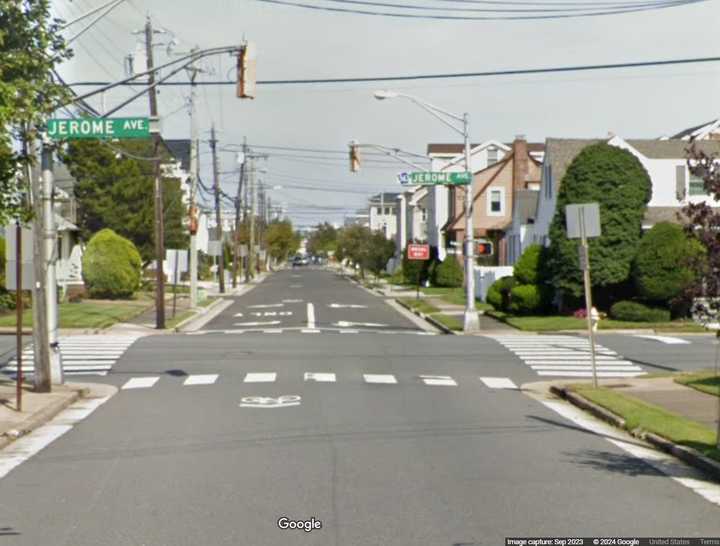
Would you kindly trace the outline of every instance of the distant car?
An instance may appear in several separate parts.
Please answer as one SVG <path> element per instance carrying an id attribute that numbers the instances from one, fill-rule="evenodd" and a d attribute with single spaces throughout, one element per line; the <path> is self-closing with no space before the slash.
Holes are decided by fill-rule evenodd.
<path id="1" fill-rule="evenodd" d="M 295 256 L 292 262 L 293 267 L 308 265 L 308 259 L 305 257 L 298 255 L 299 256 Z"/>

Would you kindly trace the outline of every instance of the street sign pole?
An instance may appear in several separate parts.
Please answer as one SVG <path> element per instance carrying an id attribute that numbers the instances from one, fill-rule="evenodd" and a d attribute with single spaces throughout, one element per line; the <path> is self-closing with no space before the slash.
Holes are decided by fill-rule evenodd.
<path id="1" fill-rule="evenodd" d="M 22 229 L 19 220 L 16 220 L 16 234 L 15 238 L 16 254 L 16 317 L 16 358 L 17 366 L 16 389 L 16 408 L 18 412 L 22 412 L 22 392 L 23 380 L 22 357 L 22 331 L 23 323 L 22 319 L 23 313 L 22 288 Z"/>
<path id="2" fill-rule="evenodd" d="M 586 316 L 591 353 L 591 360 L 593 383 L 593 388 L 598 388 L 596 365 L 595 343 L 592 319 L 592 309 L 593 309 L 591 288 L 590 267 L 589 252 L 586 233 L 585 210 L 583 207 L 578 207 L 577 210 L 580 239 L 579 253 L 580 257 L 580 265 L 583 272 L 583 278 L 585 295 L 586 311 Z"/>

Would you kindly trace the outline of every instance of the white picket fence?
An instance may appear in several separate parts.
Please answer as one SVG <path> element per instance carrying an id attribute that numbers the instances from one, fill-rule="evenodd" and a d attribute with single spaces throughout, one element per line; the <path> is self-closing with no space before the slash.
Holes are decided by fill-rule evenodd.
<path id="1" fill-rule="evenodd" d="M 513 275 L 513 266 L 475 266 L 475 297 L 485 301 L 488 290 L 493 283 L 500 278 Z"/>

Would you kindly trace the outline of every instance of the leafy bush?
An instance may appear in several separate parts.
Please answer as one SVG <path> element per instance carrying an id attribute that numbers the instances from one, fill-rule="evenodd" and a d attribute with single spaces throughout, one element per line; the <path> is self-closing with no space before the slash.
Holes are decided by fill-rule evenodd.
<path id="1" fill-rule="evenodd" d="M 610 309 L 610 316 L 614 319 L 623 321 L 640 322 L 666 322 L 670 320 L 670 311 L 665 309 L 655 308 L 649 307 L 640 303 L 631 301 L 621 301 L 614 304 Z"/>
<path id="2" fill-rule="evenodd" d="M 531 314 L 538 311 L 542 305 L 542 298 L 538 286 L 531 284 L 524 284 L 512 287 L 510 291 L 510 301 L 509 310 L 516 314 Z"/>
<path id="3" fill-rule="evenodd" d="M 131 297 L 140 286 L 141 258 L 134 244 L 130 241 L 120 236 L 110 229 L 103 229 L 92 237 L 83 256 L 83 277 L 91 298 L 107 298 L 111 299 Z"/>
<path id="4" fill-rule="evenodd" d="M 539 280 L 539 270 L 541 266 L 541 260 L 543 252 L 543 247 L 538 244 L 532 244 L 525 249 L 514 267 L 514 276 L 519 283 L 525 285 L 530 285 L 537 284 Z"/>
<path id="5" fill-rule="evenodd" d="M 454 288 L 463 286 L 464 274 L 462 267 L 454 256 L 448 256 L 445 260 L 437 265 L 435 269 L 434 281 L 437 286 Z"/>
<path id="6" fill-rule="evenodd" d="M 691 263 L 702 255 L 702 247 L 698 241 L 688 238 L 681 226 L 667 222 L 657 224 L 644 235 L 639 246 L 633 269 L 633 278 L 639 294 L 641 298 L 647 301 L 667 304 L 683 294 L 684 290 L 695 280 L 695 274 Z"/>
<path id="7" fill-rule="evenodd" d="M 496 310 L 503 311 L 507 311 L 509 308 L 511 295 L 510 292 L 516 282 L 513 276 L 507 276 L 497 280 L 489 287 L 486 297 L 486 302 L 492 305 Z"/>

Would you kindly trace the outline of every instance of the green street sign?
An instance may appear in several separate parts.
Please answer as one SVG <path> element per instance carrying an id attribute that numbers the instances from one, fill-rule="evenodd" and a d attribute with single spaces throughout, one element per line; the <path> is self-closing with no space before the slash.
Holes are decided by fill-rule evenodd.
<path id="1" fill-rule="evenodd" d="M 47 123 L 47 135 L 54 140 L 97 139 L 145 139 L 150 138 L 150 123 L 148 117 L 136 117 L 132 118 L 87 118 L 65 119 L 50 119 Z"/>
<path id="2" fill-rule="evenodd" d="M 472 178 L 471 172 L 414 172 L 406 173 L 398 174 L 398 179 L 401 185 L 406 186 L 413 186 L 426 185 L 430 186 L 435 185 L 470 185 Z"/>

